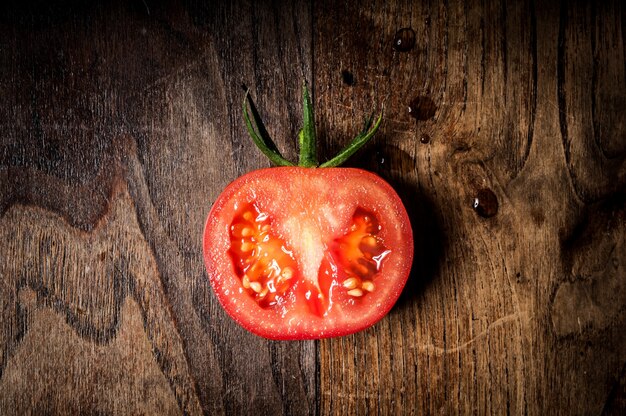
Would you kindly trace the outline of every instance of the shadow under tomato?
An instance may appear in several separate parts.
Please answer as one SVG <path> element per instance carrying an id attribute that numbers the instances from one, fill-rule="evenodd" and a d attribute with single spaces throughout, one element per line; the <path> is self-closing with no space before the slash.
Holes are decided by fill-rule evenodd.
<path id="1" fill-rule="evenodd" d="M 349 165 L 355 167 L 362 168 L 376 173 L 390 183 L 400 197 L 410 218 L 414 241 L 414 257 L 411 272 L 404 289 L 394 308 L 402 308 L 409 304 L 422 295 L 426 288 L 437 274 L 445 251 L 446 241 L 440 217 L 436 214 L 438 210 L 430 197 L 417 186 L 415 173 L 416 165 L 415 160 L 406 152 L 394 146 L 388 145 L 369 146 L 362 152 L 361 157 L 355 157 Z"/>

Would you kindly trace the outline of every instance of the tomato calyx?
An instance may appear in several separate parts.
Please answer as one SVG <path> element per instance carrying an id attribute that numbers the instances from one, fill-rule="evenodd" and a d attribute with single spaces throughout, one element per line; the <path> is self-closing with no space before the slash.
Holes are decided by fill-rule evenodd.
<path id="1" fill-rule="evenodd" d="M 382 111 L 374 123 L 374 116 L 367 117 L 360 133 L 335 156 L 326 162 L 319 164 L 317 157 L 315 124 L 312 104 L 306 83 L 303 83 L 303 127 L 298 134 L 299 150 L 299 158 L 298 167 L 336 167 L 342 164 L 368 142 L 378 129 L 382 121 Z M 250 95 L 249 90 L 243 86 L 246 91 L 243 104 L 243 112 L 247 130 L 256 146 L 277 166 L 295 166 L 295 164 L 284 158 L 271 138 Z M 252 113 L 252 120 L 249 118 Z"/>

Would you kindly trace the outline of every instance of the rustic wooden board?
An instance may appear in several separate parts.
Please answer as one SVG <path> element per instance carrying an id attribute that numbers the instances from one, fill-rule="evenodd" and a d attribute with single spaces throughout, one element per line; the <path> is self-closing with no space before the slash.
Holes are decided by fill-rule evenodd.
<path id="1" fill-rule="evenodd" d="M 0 414 L 140 413 L 237 414 L 622 414 L 626 412 L 626 123 L 625 7 L 616 1 L 603 4 L 519 2 L 317 2 L 286 5 L 281 2 L 165 3 L 139 1 L 105 4 L 69 1 L 0 5 Z M 243 83 L 249 86 L 281 151 L 293 160 L 300 119 L 300 90 L 303 79 L 313 88 L 322 154 L 329 157 L 359 130 L 363 117 L 384 107 L 385 121 L 377 139 L 348 164 L 373 170 L 394 184 L 409 210 L 416 238 L 414 270 L 397 307 L 375 327 L 349 337 L 309 342 L 270 342 L 247 333 L 227 317 L 210 291 L 201 257 L 201 233 L 209 207 L 226 184 L 243 173 L 270 165 L 247 139 L 240 111 Z M 392 47 L 398 29 L 412 28 L 416 45 L 403 52 Z"/>

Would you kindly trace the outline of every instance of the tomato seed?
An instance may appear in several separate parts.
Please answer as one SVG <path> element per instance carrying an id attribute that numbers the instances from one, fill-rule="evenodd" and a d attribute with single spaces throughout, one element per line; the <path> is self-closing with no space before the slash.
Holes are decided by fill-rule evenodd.
<path id="1" fill-rule="evenodd" d="M 258 282 L 250 282 L 250 284 L 249 285 L 252 290 L 257 293 L 260 293 L 262 289 L 262 285 Z"/>
<path id="2" fill-rule="evenodd" d="M 362 289 L 368 292 L 373 292 L 375 288 L 375 286 L 373 282 L 369 281 L 364 281 L 361 286 Z"/>
<path id="3" fill-rule="evenodd" d="M 372 248 L 376 246 L 378 244 L 376 238 L 370 235 L 368 236 L 366 236 L 361 239 L 361 243 L 366 246 Z"/>
<path id="4" fill-rule="evenodd" d="M 359 297 L 363 296 L 363 292 L 361 289 L 355 288 L 356 289 L 349 290 L 347 293 L 351 296 L 355 297 Z"/>
<path id="5" fill-rule="evenodd" d="M 243 252 L 247 252 L 252 251 L 255 247 L 255 245 L 253 243 L 249 242 L 245 242 L 241 244 L 241 251 Z"/>
<path id="6" fill-rule="evenodd" d="M 281 272 L 281 276 L 284 280 L 288 280 L 292 278 L 294 273 L 293 274 L 293 269 L 292 269 L 289 267 L 285 267 Z"/>
<path id="7" fill-rule="evenodd" d="M 244 274 L 243 278 L 242 279 L 242 283 L 243 287 L 247 289 L 250 288 L 250 281 L 248 276 Z"/>
<path id="8" fill-rule="evenodd" d="M 232 235 L 238 238 L 242 238 L 243 236 L 243 229 L 248 228 L 241 224 L 236 224 L 231 226 L 231 235 Z"/>
<path id="9" fill-rule="evenodd" d="M 242 216 L 244 219 L 250 222 L 252 222 L 254 220 L 254 216 L 252 212 L 248 211 L 246 211 Z"/>
<path id="10" fill-rule="evenodd" d="M 343 281 L 343 286 L 347 289 L 354 289 L 358 287 L 359 285 L 359 279 L 355 277 L 351 277 Z"/>

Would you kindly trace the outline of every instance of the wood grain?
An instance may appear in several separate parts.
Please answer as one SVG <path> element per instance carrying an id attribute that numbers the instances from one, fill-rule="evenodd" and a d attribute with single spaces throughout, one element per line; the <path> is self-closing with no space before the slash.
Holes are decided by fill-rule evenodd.
<path id="1" fill-rule="evenodd" d="M 0 5 L 0 335 L 0 413 L 5 414 L 573 414 L 623 414 L 626 410 L 626 129 L 625 7 L 616 1 L 599 4 L 483 1 L 418 3 L 399 0 L 386 2 L 182 2 L 37 2 Z M 308 342 L 270 342 L 247 333 L 226 316 L 211 291 L 201 258 L 201 233 L 208 210 L 225 185 L 243 173 L 270 165 L 248 140 L 241 117 L 242 83 L 248 85 L 281 152 L 294 160 L 301 114 L 300 87 L 306 79 L 314 94 L 321 158 L 329 157 L 357 133 L 365 116 L 384 108 L 385 122 L 376 140 L 348 163 L 374 171 L 393 183 L 408 208 L 414 230 L 416 256 L 410 280 L 396 308 L 376 326 L 350 337 Z M 415 97 L 434 102 L 434 114 L 416 122 L 406 109 Z M 491 217 L 480 216 L 471 204 L 488 190 L 496 196 L 497 208 Z M 404 53 L 393 48 L 394 36 L 403 27 L 415 32 L 415 46 Z"/>
<path id="2" fill-rule="evenodd" d="M 368 165 L 399 185 L 406 203 L 413 212 L 417 259 L 407 295 L 413 299 L 397 307 L 385 321 L 364 333 L 320 343 L 322 413 L 361 414 L 373 409 L 381 414 L 496 413 L 598 414 L 604 410 L 608 387 L 619 378 L 624 358 L 624 186 L 624 124 L 614 119 L 624 107 L 623 31 L 617 30 L 623 10 L 562 6 L 550 10 L 521 2 L 512 7 L 492 1 L 479 6 L 453 2 L 437 7 L 413 7 L 399 2 L 388 5 L 382 14 L 377 6 L 340 9 L 329 3 L 316 16 L 320 37 L 315 39 L 315 60 L 330 63 L 316 70 L 317 98 L 332 142 L 342 143 L 347 132 L 336 125 L 353 129 L 369 108 L 351 106 L 343 113 L 332 110 L 334 103 L 369 103 L 385 96 L 387 121 Z M 472 211 L 472 199 L 482 187 L 496 193 L 500 209 L 494 218 L 482 219 Z M 439 107 L 432 120 L 415 123 L 405 109 L 414 96 L 430 96 Z M 411 26 L 416 32 L 416 49 L 404 54 L 390 48 L 396 30 Z M 346 29 L 335 43 L 324 42 L 323 36 L 333 27 L 348 28 L 362 26 L 369 37 Z M 354 86 L 342 84 L 341 70 L 354 73 Z M 599 50 L 612 50 L 619 58 L 599 56 Z M 422 133 L 431 136 L 430 144 L 420 143 Z M 602 127 L 592 125 L 601 118 L 608 123 Z M 602 85 L 612 85 L 610 93 Z"/>

